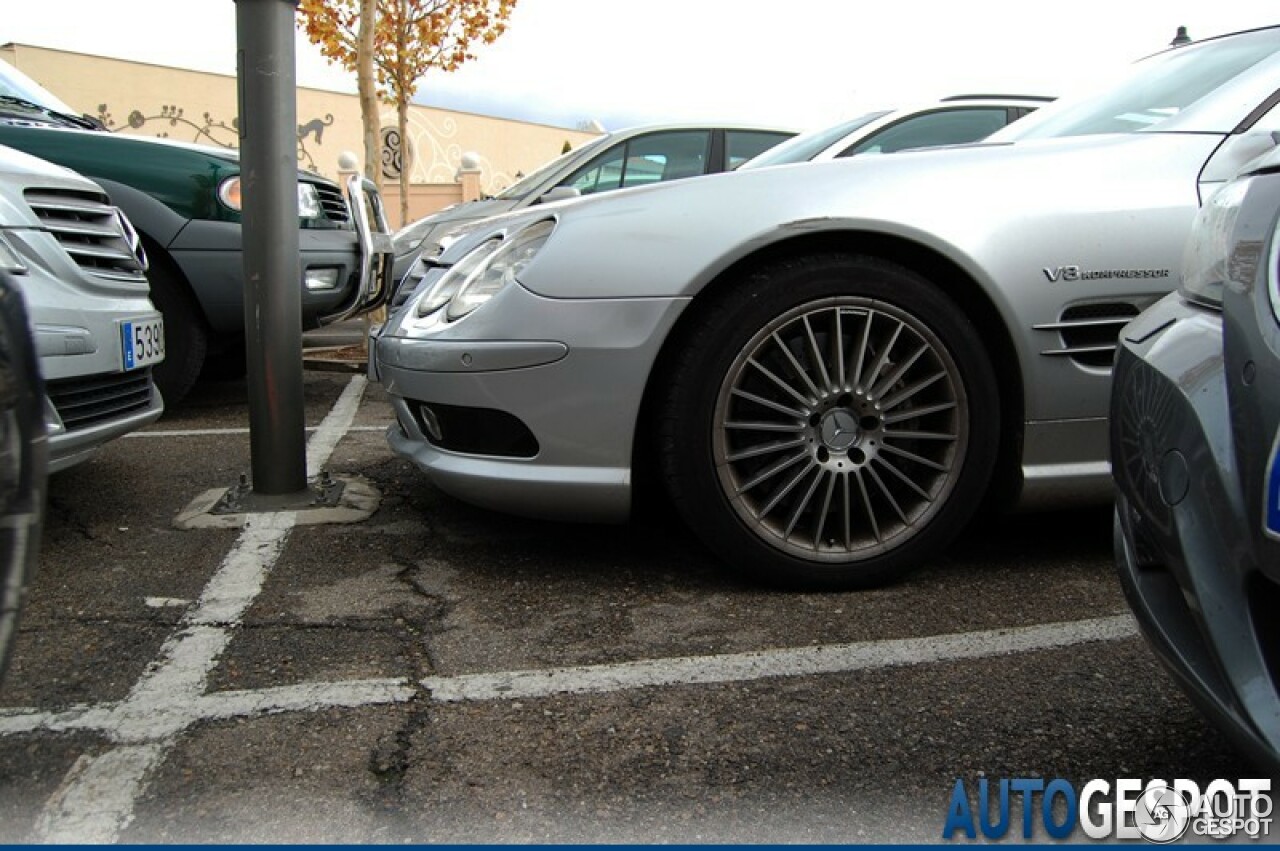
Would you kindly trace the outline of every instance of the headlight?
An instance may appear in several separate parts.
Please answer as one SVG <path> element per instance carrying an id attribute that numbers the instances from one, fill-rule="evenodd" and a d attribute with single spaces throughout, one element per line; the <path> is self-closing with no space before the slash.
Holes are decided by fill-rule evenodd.
<path id="1" fill-rule="evenodd" d="M 311 219 L 321 218 L 323 213 L 317 189 L 312 183 L 299 182 L 297 186 L 298 192 L 298 212 L 300 218 Z"/>
<path id="2" fill-rule="evenodd" d="M 1280 321 L 1280 221 L 1277 221 L 1276 229 L 1271 238 L 1271 249 L 1266 274 L 1269 279 L 1269 293 L 1274 316 Z"/>
<path id="3" fill-rule="evenodd" d="M 29 269 L 6 240 L 2 233 L 0 235 L 0 270 L 6 271 L 13 274 L 25 274 Z"/>
<path id="4" fill-rule="evenodd" d="M 218 191 L 219 200 L 227 207 L 238 212 L 242 210 L 241 181 L 240 176 L 234 176 L 224 180 L 219 186 Z"/>
<path id="5" fill-rule="evenodd" d="M 494 237 L 471 251 L 444 273 L 417 304 L 417 316 L 424 317 L 438 310 L 452 299 L 463 282 L 502 245 L 502 238 Z M 416 263 L 422 263 L 420 258 Z"/>
<path id="6" fill-rule="evenodd" d="M 479 245 L 451 267 L 427 292 L 418 302 L 416 310 L 418 317 L 426 316 L 447 305 L 446 317 L 450 322 L 459 319 L 473 311 L 514 280 L 519 273 L 534 257 L 549 237 L 554 228 L 553 220 L 544 220 L 529 226 L 506 239 L 496 236 Z"/>
<path id="7" fill-rule="evenodd" d="M 297 183 L 298 208 L 299 218 L 314 219 L 323 217 L 323 210 L 316 187 L 310 183 L 301 182 Z M 227 207 L 237 212 L 242 212 L 241 176 L 237 175 L 224 179 L 218 188 L 218 198 Z"/>
<path id="8" fill-rule="evenodd" d="M 1224 284 L 1228 276 L 1231 241 L 1240 207 L 1249 187 L 1249 179 L 1237 179 L 1223 186 L 1204 206 L 1197 215 L 1183 256 L 1181 294 L 1190 301 L 1214 309 L 1221 309 Z"/>
<path id="9" fill-rule="evenodd" d="M 550 236 L 554 228 L 554 221 L 544 220 L 531 225 L 505 241 L 464 279 L 446 309 L 446 317 L 450 320 L 460 319 L 482 305 L 512 282 L 534 258 Z"/>

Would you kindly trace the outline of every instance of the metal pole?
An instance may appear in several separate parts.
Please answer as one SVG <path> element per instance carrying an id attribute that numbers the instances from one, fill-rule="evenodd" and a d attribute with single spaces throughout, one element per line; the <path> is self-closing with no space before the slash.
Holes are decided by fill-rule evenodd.
<path id="1" fill-rule="evenodd" d="M 296 83 L 294 19 L 298 0 L 235 0 L 237 16 L 239 107 L 245 282 L 244 298 L 250 416 L 252 487 L 257 494 L 290 495 L 307 489 L 303 380 L 296 146 Z"/>

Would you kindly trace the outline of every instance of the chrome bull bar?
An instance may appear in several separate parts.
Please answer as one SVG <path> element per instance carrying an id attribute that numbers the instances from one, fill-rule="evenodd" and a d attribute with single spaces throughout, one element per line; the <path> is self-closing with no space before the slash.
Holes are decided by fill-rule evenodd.
<path id="1" fill-rule="evenodd" d="M 386 303 L 391 296 L 394 253 L 391 231 L 382 199 L 374 182 L 359 175 L 352 175 L 345 182 L 345 190 L 355 229 L 360 253 L 358 282 L 350 299 L 336 311 L 319 319 L 322 324 L 330 324 L 373 311 Z"/>

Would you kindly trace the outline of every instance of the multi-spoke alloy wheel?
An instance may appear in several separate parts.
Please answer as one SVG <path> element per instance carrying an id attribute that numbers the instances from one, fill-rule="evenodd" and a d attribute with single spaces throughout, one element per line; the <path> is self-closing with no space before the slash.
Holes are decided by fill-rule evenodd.
<path id="1" fill-rule="evenodd" d="M 932 285 L 906 270 L 879 261 L 836 255 L 791 262 L 756 274 L 708 314 L 676 372 L 665 424 L 668 479 L 677 504 L 694 526 L 723 556 L 775 581 L 845 588 L 893 579 L 938 550 L 968 520 L 989 479 L 998 433 L 998 402 L 991 370 L 972 326 Z"/>
<path id="2" fill-rule="evenodd" d="M 773 320 L 751 339 L 734 362 L 720 390 L 715 413 L 714 456 L 724 494 L 745 522 L 779 547 L 802 557 L 842 561 L 855 554 L 882 552 L 927 523 L 949 494 L 962 466 L 970 408 L 954 362 L 932 332 L 910 313 L 872 300 L 848 297 L 802 305 Z"/>

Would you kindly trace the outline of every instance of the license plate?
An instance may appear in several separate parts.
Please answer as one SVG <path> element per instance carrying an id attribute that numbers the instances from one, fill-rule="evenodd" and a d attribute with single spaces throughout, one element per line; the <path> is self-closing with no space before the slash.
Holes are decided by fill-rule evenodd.
<path id="1" fill-rule="evenodd" d="M 164 337 L 162 316 L 141 320 L 129 320 L 121 323 L 123 362 L 126 371 L 157 363 L 164 359 Z"/>

